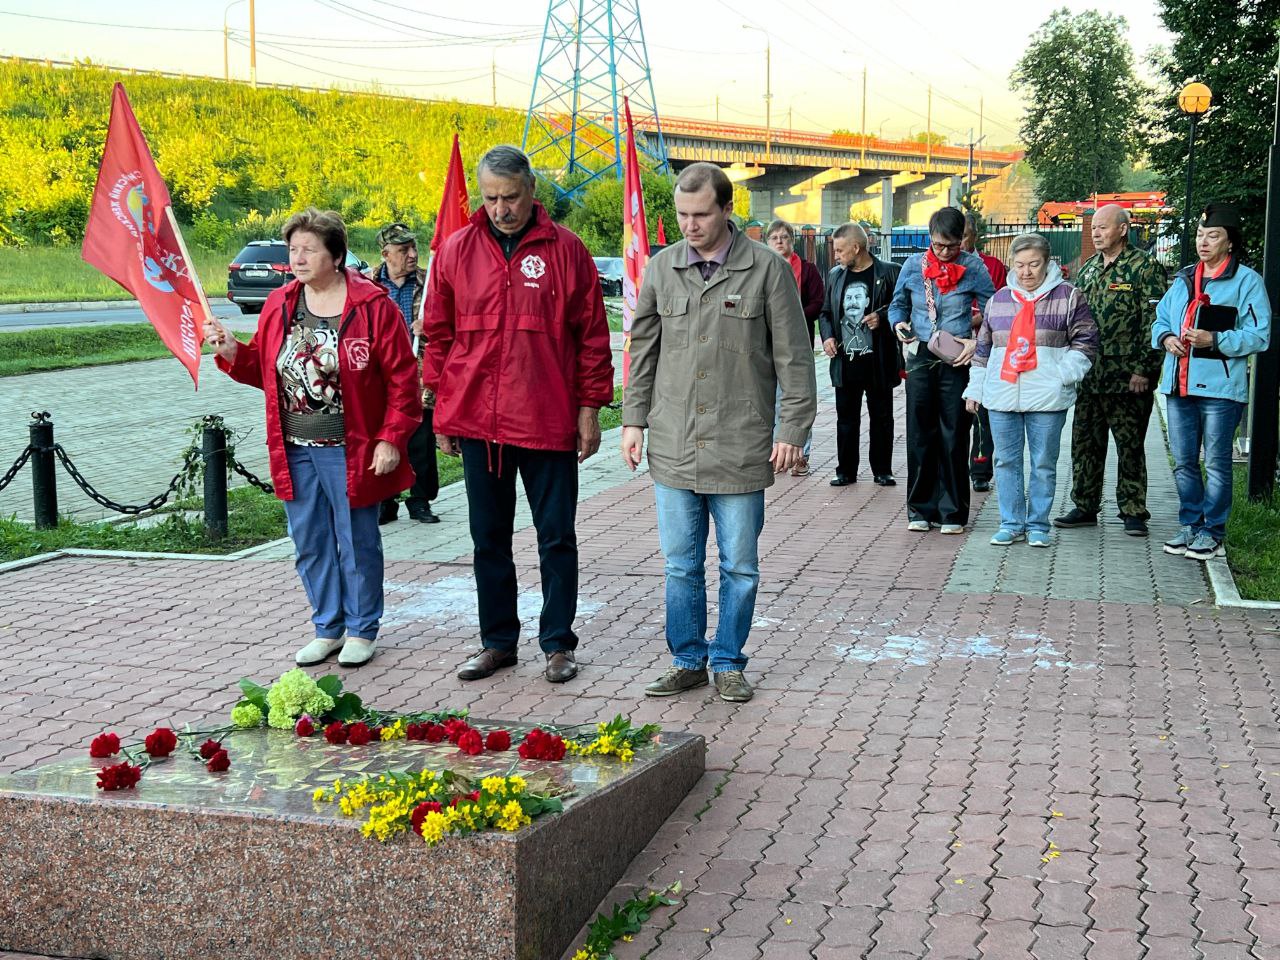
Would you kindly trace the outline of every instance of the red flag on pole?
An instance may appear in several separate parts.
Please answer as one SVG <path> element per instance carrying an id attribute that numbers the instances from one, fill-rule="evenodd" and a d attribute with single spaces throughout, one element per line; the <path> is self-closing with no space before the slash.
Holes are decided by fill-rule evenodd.
<path id="1" fill-rule="evenodd" d="M 436 252 L 448 237 L 469 222 L 471 214 L 465 175 L 460 154 L 459 139 L 455 132 L 453 139 L 452 150 L 441 202 L 430 247 L 431 252 Z"/>
<path id="2" fill-rule="evenodd" d="M 122 85 L 116 82 L 106 142 L 89 213 L 81 258 L 133 294 L 165 345 L 184 364 L 198 387 L 203 318 L 212 314 L 173 215 L 169 193 L 157 169 Z"/>
<path id="3" fill-rule="evenodd" d="M 627 138 L 624 172 L 624 196 L 622 250 L 624 262 L 623 279 L 623 374 L 622 381 L 624 389 L 629 383 L 630 360 L 630 333 L 644 271 L 649 258 L 649 245 L 640 170 L 635 144 L 635 138 L 628 98 L 624 98 Z"/>
<path id="4" fill-rule="evenodd" d="M 663 220 L 660 214 L 657 223 L 657 237 L 656 241 L 659 246 L 666 246 L 667 244 L 664 227 Z"/>

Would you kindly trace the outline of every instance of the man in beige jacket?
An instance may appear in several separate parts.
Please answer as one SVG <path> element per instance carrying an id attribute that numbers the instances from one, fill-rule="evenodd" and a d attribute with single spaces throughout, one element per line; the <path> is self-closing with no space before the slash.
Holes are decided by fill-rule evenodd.
<path id="1" fill-rule="evenodd" d="M 649 429 L 648 467 L 655 483 L 659 536 L 666 563 L 666 634 L 674 665 L 644 689 L 647 696 L 669 696 L 707 684 L 708 663 L 719 695 L 727 701 L 747 702 L 754 692 L 742 673 L 747 663 L 743 650 L 753 618 L 759 575 L 757 541 L 764 522 L 764 489 L 797 462 L 817 409 L 813 346 L 805 340 L 803 311 L 790 266 L 767 247 L 746 237 L 732 225 L 732 185 L 720 167 L 700 162 L 682 171 L 673 194 L 683 240 L 663 250 L 647 265 L 631 332 L 631 375 L 623 408 L 622 455 L 633 471 L 643 458 L 644 430 Z M 705 555 L 709 519 L 714 521 L 720 557 L 719 619 L 714 639 L 706 641 Z M 781 385 L 781 410 L 775 443 L 773 426 L 774 394 Z"/>

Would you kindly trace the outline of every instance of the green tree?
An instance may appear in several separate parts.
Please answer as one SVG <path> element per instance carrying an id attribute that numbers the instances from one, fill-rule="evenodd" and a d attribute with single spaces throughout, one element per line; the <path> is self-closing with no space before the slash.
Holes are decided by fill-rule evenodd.
<path id="1" fill-rule="evenodd" d="M 1010 78 L 1016 89 L 1022 91 L 1028 103 L 1021 130 L 1027 158 L 1038 176 L 1038 196 L 1042 201 L 1083 199 L 1092 193 L 1117 191 L 1123 182 L 1127 160 L 1141 152 L 1137 131 L 1142 90 L 1134 75 L 1132 50 L 1126 38 L 1127 22 L 1123 17 L 1090 11 L 1075 14 L 1064 8 L 1055 11 L 1034 34 Z"/>
<path id="2" fill-rule="evenodd" d="M 621 256 L 622 235 L 623 182 L 613 177 L 602 177 L 585 189 L 580 203 L 570 210 L 564 223 L 578 235 L 594 256 Z M 673 196 L 674 178 L 646 171 L 641 177 L 649 239 L 651 243 L 656 242 L 658 217 L 662 216 L 670 240 L 675 221 Z"/>
<path id="3" fill-rule="evenodd" d="M 1251 248 L 1260 249 L 1266 197 L 1268 151 L 1272 135 L 1277 33 L 1280 0 L 1158 0 L 1164 24 L 1173 37 L 1172 47 L 1158 51 L 1150 58 L 1162 81 L 1153 106 L 1150 167 L 1180 215 L 1184 204 L 1189 120 L 1177 105 L 1177 94 L 1188 81 L 1197 80 L 1210 86 L 1214 104 L 1198 123 L 1193 208 L 1193 215 L 1208 201 L 1228 201 L 1240 207 Z"/>

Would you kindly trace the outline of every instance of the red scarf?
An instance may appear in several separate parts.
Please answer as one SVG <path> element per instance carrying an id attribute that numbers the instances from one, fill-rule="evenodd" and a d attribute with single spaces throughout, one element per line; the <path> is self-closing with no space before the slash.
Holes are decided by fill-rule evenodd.
<path id="1" fill-rule="evenodd" d="M 801 281 L 802 259 L 793 251 L 787 258 L 791 266 L 792 272 L 798 287 L 801 287 Z"/>
<path id="2" fill-rule="evenodd" d="M 1196 317 L 1201 306 L 1210 304 L 1209 296 L 1202 289 L 1205 267 L 1204 261 L 1199 261 L 1194 272 L 1194 293 L 1187 306 L 1184 316 L 1180 336 L 1186 348 L 1185 336 L 1195 327 Z M 1177 358 L 1177 373 L 1178 395 L 1186 397 L 1191 349 L 1187 348 L 1184 356 Z M 1227 257 L 1211 275 L 1209 279 L 1216 279 L 1224 272 L 1231 258 Z"/>
<path id="3" fill-rule="evenodd" d="M 1011 290 L 1012 296 L 1019 305 L 1019 309 L 1013 320 L 1000 373 L 1001 379 L 1013 384 L 1020 373 L 1034 370 L 1037 366 L 1035 306 L 1047 293 L 1031 299 L 1025 299 L 1018 290 Z"/>
<path id="4" fill-rule="evenodd" d="M 926 253 L 923 272 L 925 279 L 934 281 L 940 294 L 948 294 L 956 288 L 963 276 L 966 268 L 962 265 L 954 261 L 944 263 L 938 260 L 931 248 Z"/>

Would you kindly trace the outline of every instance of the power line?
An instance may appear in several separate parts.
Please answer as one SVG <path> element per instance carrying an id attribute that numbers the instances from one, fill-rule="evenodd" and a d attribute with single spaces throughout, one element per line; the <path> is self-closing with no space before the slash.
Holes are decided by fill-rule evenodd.
<path id="1" fill-rule="evenodd" d="M 311 72 L 321 74 L 332 79 L 339 79 L 358 84 L 369 85 L 374 83 L 367 77 L 353 77 L 329 72 L 310 65 L 286 58 L 277 53 L 259 51 L 260 55 L 279 62 Z M 490 73 L 486 72 L 468 77 L 434 82 L 394 83 L 387 86 L 411 88 L 436 87 L 471 82 L 489 77 Z M 237 37 L 231 37 L 231 41 L 247 49 L 249 45 Z M 323 62 L 323 58 L 312 58 L 317 61 Z"/>
<path id="2" fill-rule="evenodd" d="M 307 53 L 305 48 L 301 50 L 295 50 L 296 45 L 279 44 L 274 42 L 265 41 L 260 38 L 256 41 L 260 48 L 283 50 L 287 53 L 302 53 L 319 62 L 364 69 L 375 71 L 387 69 L 391 69 L 398 73 L 432 75 L 453 74 L 474 72 L 475 66 L 453 69 L 424 69 L 408 68 L 384 64 L 378 65 L 341 60 Z M 235 37 L 239 43 L 243 40 L 243 34 L 239 34 Z"/>
<path id="3" fill-rule="evenodd" d="M 91 21 L 20 13 L 11 11 L 0 11 L 0 15 L 43 21 L 88 26 L 104 27 L 122 29 L 173 32 L 196 33 L 221 33 L 221 29 L 211 28 L 176 27 L 150 25 L 127 24 Z"/>
<path id="4" fill-rule="evenodd" d="M 403 5 L 384 0 L 372 0 L 385 6 L 411 13 L 421 17 L 445 20 L 472 25 L 502 27 L 509 29 L 532 30 L 541 29 L 542 25 L 537 23 L 529 24 L 509 24 L 472 20 L 454 17 Z"/>

